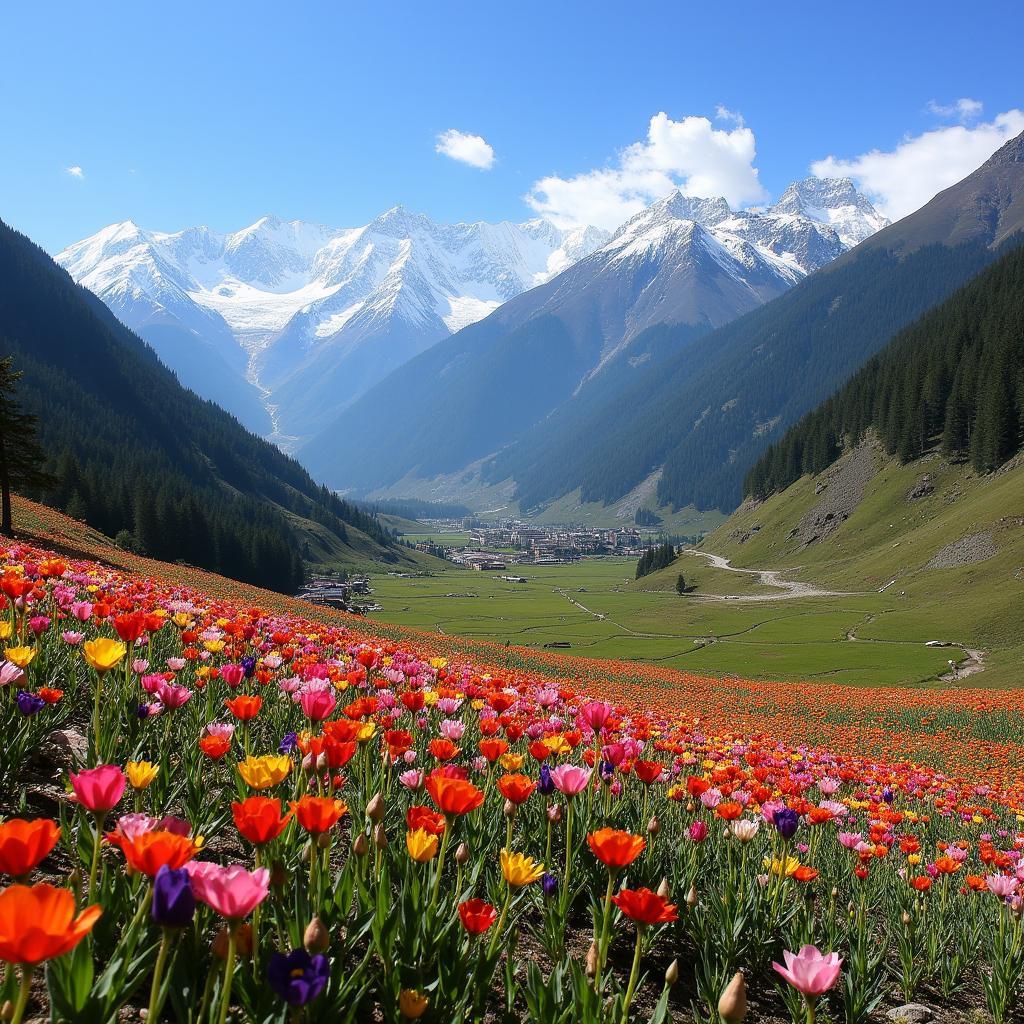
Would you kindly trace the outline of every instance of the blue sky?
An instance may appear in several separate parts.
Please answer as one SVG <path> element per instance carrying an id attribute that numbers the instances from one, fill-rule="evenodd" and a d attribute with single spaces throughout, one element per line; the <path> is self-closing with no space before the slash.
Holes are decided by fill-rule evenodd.
<path id="1" fill-rule="evenodd" d="M 267 212 L 340 226 L 358 225 L 398 202 L 442 220 L 526 219 L 538 209 L 557 220 L 614 219 L 669 183 L 720 190 L 738 202 L 760 202 L 815 168 L 852 174 L 896 215 L 981 161 L 1004 138 L 1024 128 L 1019 46 L 1024 19 L 1018 2 L 840 4 L 520 3 L 269 4 L 247 3 L 6 4 L 0 18 L 5 57 L 0 67 L 0 216 L 53 251 L 118 219 L 168 231 L 203 222 L 221 230 L 242 227 Z M 437 153 L 438 136 L 451 130 L 482 138 L 455 152 L 492 165 L 486 170 Z M 663 112 L 660 140 L 648 136 L 652 118 Z"/>

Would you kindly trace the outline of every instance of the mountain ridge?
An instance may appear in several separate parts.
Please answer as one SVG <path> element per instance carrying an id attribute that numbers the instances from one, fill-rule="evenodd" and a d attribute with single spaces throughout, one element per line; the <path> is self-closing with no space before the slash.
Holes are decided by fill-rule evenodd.
<path id="1" fill-rule="evenodd" d="M 326 430 L 299 448 L 300 457 L 318 476 L 338 488 L 381 488 L 412 473 L 425 478 L 455 472 L 493 453 L 557 409 L 591 379 L 605 377 L 609 365 L 620 367 L 627 379 L 634 368 L 664 357 L 663 346 L 645 347 L 648 329 L 667 322 L 679 324 L 683 348 L 689 341 L 772 298 L 846 250 L 833 225 L 791 212 L 732 211 L 724 199 L 693 199 L 677 190 L 629 219 L 605 244 L 549 281 L 506 302 L 490 316 L 430 348 L 391 374 L 338 416 Z M 443 417 L 434 417 L 431 406 L 394 398 L 424 391 L 452 396 Z M 835 190 L 846 206 L 846 193 L 841 184 Z M 390 414 L 383 419 L 374 411 L 385 406 Z"/>

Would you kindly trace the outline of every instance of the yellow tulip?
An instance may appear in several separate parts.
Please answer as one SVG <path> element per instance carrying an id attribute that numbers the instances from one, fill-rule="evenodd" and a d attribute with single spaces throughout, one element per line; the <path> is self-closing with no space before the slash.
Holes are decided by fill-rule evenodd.
<path id="1" fill-rule="evenodd" d="M 102 674 L 114 668 L 127 654 L 127 646 L 120 641 L 109 638 L 97 638 L 83 643 L 83 655 L 90 666 L 98 673 Z"/>
<path id="2" fill-rule="evenodd" d="M 3 654 L 9 662 L 21 669 L 26 669 L 35 657 L 37 652 L 34 648 L 26 646 L 6 647 Z"/>
<path id="3" fill-rule="evenodd" d="M 266 789 L 278 784 L 286 778 L 292 766 L 292 762 L 288 755 L 263 755 L 261 756 L 250 756 L 243 761 L 238 763 L 238 770 L 245 783 L 255 789 Z"/>
<path id="4" fill-rule="evenodd" d="M 788 856 L 784 859 L 778 858 L 765 858 L 764 862 L 764 866 L 769 869 L 771 873 L 777 876 L 791 877 L 801 866 L 800 862 L 796 857 Z"/>
<path id="5" fill-rule="evenodd" d="M 178 612 L 173 617 L 171 620 L 176 627 L 183 630 L 190 624 L 190 618 L 186 613 Z"/>
<path id="6" fill-rule="evenodd" d="M 447 667 L 449 661 L 445 658 L 439 657 L 430 658 L 429 664 L 435 669 L 439 669 Z"/>
<path id="7" fill-rule="evenodd" d="M 551 753 L 561 756 L 563 756 L 571 752 L 572 748 L 563 735 L 557 734 L 546 738 L 542 741 Z"/>
<path id="8" fill-rule="evenodd" d="M 500 856 L 502 871 L 508 885 L 513 888 L 521 888 L 539 879 L 543 874 L 544 866 L 526 855 L 518 853 L 511 853 L 506 849 L 502 849 Z"/>
<path id="9" fill-rule="evenodd" d="M 499 759 L 501 766 L 506 772 L 511 773 L 517 772 L 522 768 L 525 759 L 524 755 L 506 752 Z"/>
<path id="10" fill-rule="evenodd" d="M 407 832 L 406 839 L 408 852 L 411 858 L 418 863 L 425 863 L 433 859 L 438 851 L 439 841 L 437 836 L 420 828 L 413 831 Z"/>
<path id="11" fill-rule="evenodd" d="M 204 642 L 204 648 L 211 653 L 219 653 L 225 648 L 225 641 L 221 640 L 209 640 Z"/>
<path id="12" fill-rule="evenodd" d="M 6 621 L 0 621 L 0 640 L 8 640 L 12 634 L 12 627 L 10 622 L 5 620 Z"/>
<path id="13" fill-rule="evenodd" d="M 149 761 L 128 761 L 125 767 L 125 774 L 131 786 L 137 790 L 145 789 L 154 781 L 158 773 L 157 767 Z"/>
<path id="14" fill-rule="evenodd" d="M 406 1019 L 415 1020 L 423 1016 L 429 1004 L 429 997 L 417 990 L 411 989 L 404 989 L 400 991 L 399 1002 L 399 1010 Z"/>
<path id="15" fill-rule="evenodd" d="M 433 690 L 426 690 L 424 693 L 424 701 L 426 706 L 431 706 L 437 703 L 439 696 L 438 692 Z"/>
<path id="16" fill-rule="evenodd" d="M 364 742 L 370 739 L 374 736 L 376 729 L 376 724 L 371 721 L 361 723 L 356 737 L 359 742 Z"/>

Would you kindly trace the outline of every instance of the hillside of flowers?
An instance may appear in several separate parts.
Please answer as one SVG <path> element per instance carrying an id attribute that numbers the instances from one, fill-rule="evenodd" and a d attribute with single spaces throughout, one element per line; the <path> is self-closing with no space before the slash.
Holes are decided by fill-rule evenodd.
<path id="1" fill-rule="evenodd" d="M 632 665 L 553 658 L 392 631 L 336 615 L 299 614 L 295 604 L 213 582 L 199 590 L 178 566 L 133 571 L 23 543 L 0 548 L 0 817 L 0 1020 L 91 1022 L 490 1021 L 546 1024 L 768 1020 L 868 1022 L 910 1002 L 946 1021 L 1016 1020 L 1024 965 L 1021 705 L 1014 692 L 866 690 L 705 679 Z"/>

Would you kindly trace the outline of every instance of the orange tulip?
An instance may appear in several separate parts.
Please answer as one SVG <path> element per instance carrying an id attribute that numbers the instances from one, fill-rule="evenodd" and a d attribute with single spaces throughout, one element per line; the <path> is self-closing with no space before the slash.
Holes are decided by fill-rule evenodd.
<path id="1" fill-rule="evenodd" d="M 0 958 L 9 963 L 33 967 L 42 962 L 68 953 L 89 933 L 103 910 L 98 906 L 90 906 L 77 916 L 75 899 L 70 890 L 41 883 L 33 886 L 14 885 L 0 892 Z"/>
<path id="2" fill-rule="evenodd" d="M 235 825 L 241 835 L 250 842 L 258 846 L 265 844 L 279 836 L 291 819 L 291 813 L 281 816 L 281 799 L 257 796 L 252 796 L 241 802 L 233 802 L 231 806 Z"/>
<path id="3" fill-rule="evenodd" d="M 142 833 L 130 839 L 115 833 L 108 834 L 107 839 L 123 851 L 128 867 L 151 878 L 155 877 L 160 868 L 165 865 L 172 869 L 178 869 L 194 858 L 200 847 L 190 838 L 165 830 L 157 829 Z"/>
<path id="4" fill-rule="evenodd" d="M 432 774 L 426 780 L 425 789 L 444 815 L 462 815 L 473 811 L 483 803 L 484 793 L 473 784 L 465 780 Z"/>
<path id="5" fill-rule="evenodd" d="M 25 820 L 14 818 L 0 824 L 0 872 L 18 878 L 28 875 L 51 851 L 60 837 L 60 830 L 52 820 L 46 819 Z"/>
<path id="6" fill-rule="evenodd" d="M 502 795 L 513 804 L 519 805 L 525 802 L 537 787 L 537 783 L 525 775 L 517 774 L 508 774 L 498 779 L 497 786 Z"/>
<path id="7" fill-rule="evenodd" d="M 623 831 L 610 828 L 604 828 L 591 833 L 588 837 L 589 846 L 596 857 L 610 869 L 621 869 L 632 863 L 645 850 L 646 842 L 642 837 Z"/>
<path id="8" fill-rule="evenodd" d="M 257 716 L 262 706 L 262 698 L 258 696 L 252 696 L 243 694 L 231 699 L 225 698 L 224 703 L 235 717 L 241 721 L 249 721 Z"/>
<path id="9" fill-rule="evenodd" d="M 317 835 L 327 832 L 349 811 L 344 801 L 335 798 L 304 795 L 297 801 L 292 801 L 290 805 L 301 827 L 311 833 Z"/>

